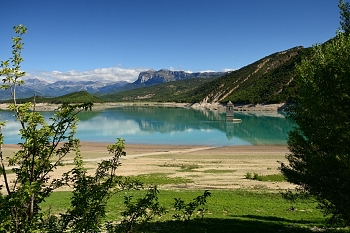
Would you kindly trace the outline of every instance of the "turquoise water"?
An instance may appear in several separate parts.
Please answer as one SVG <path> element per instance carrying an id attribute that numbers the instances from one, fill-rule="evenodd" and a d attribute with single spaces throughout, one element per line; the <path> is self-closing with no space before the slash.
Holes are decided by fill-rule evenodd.
<path id="1" fill-rule="evenodd" d="M 179 108 L 157 107 L 142 107 L 122 107 L 100 111 L 84 112 L 79 115 L 80 120 L 78 124 L 77 136 L 81 141 L 102 142 L 114 143 L 119 137 L 124 138 L 126 143 L 133 144 L 164 144 L 187 145 L 206 145 L 211 146 L 234 145 L 285 145 L 288 131 L 292 128 L 292 124 L 280 114 L 239 112 L 235 113 L 235 118 L 243 119 L 241 123 L 227 123 L 225 120 L 225 113 L 221 113 L 216 111 L 209 111 Z M 20 139 L 18 135 L 19 123 L 13 120 L 12 113 L 4 111 L 0 113 L 1 119 L 8 121 L 3 131 L 5 138 L 5 143 L 10 144 L 20 143 Z M 52 112 L 42 112 L 47 119 L 52 115 Z"/>

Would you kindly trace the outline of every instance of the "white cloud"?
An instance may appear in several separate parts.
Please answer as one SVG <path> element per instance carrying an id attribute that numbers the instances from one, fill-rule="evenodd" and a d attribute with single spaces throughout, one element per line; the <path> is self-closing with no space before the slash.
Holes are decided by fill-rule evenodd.
<path id="1" fill-rule="evenodd" d="M 221 70 L 224 72 L 228 72 L 235 71 L 235 69 L 226 68 L 226 69 Z"/>
<path id="2" fill-rule="evenodd" d="M 213 70 L 203 70 L 199 72 L 202 73 L 206 73 L 213 72 L 217 72 Z"/>
<path id="3" fill-rule="evenodd" d="M 129 68 L 113 67 L 108 68 L 99 68 L 91 70 L 85 71 L 80 71 L 74 70 L 62 72 L 57 70 L 53 71 L 39 71 L 27 72 L 25 79 L 30 79 L 35 78 L 43 80 L 52 83 L 56 81 L 98 81 L 107 83 L 112 82 L 123 81 L 134 82 L 138 77 L 139 73 L 144 71 L 151 70 L 150 68 Z M 186 70 L 182 70 L 189 73 L 198 72 L 215 72 L 212 70 L 204 70 L 198 71 Z M 223 69 L 224 72 L 232 71 L 235 69 Z M 175 69 L 171 65 L 170 70 L 174 71 Z"/>
<path id="4" fill-rule="evenodd" d="M 35 78 L 45 80 L 48 82 L 63 81 L 61 80 L 70 81 L 94 81 L 107 82 L 126 81 L 131 82 L 135 81 L 138 77 L 139 73 L 150 69 L 146 68 L 129 68 L 112 67 L 108 68 L 101 68 L 85 71 L 79 71 L 73 70 L 64 72 L 58 71 L 44 71 L 26 72 L 26 79 Z"/>

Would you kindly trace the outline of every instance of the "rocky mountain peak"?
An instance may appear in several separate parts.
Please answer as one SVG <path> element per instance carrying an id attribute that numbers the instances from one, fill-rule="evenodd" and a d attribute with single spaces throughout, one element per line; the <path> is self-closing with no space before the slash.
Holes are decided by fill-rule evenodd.
<path id="1" fill-rule="evenodd" d="M 173 71 L 165 69 L 162 69 L 157 71 L 153 70 L 146 71 L 140 73 L 138 79 L 133 83 L 136 84 L 142 84 L 151 85 L 158 84 L 166 82 L 175 81 L 193 78 L 219 77 L 225 74 L 225 72 L 203 72 L 205 73 L 197 72 L 194 73 L 182 71 Z"/>

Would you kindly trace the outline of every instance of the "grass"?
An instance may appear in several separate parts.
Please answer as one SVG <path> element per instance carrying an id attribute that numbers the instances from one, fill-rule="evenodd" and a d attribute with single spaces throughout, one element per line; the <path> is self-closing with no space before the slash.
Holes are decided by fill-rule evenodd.
<path id="1" fill-rule="evenodd" d="M 281 182 L 286 181 L 286 178 L 281 173 L 277 174 L 265 175 L 260 175 L 256 173 L 253 173 L 247 172 L 245 176 L 246 179 L 262 181 L 277 182 Z"/>
<path id="2" fill-rule="evenodd" d="M 281 174 L 273 174 L 271 175 L 259 175 L 258 178 L 259 181 L 265 181 L 280 182 L 286 181 L 286 178 Z"/>
<path id="3" fill-rule="evenodd" d="M 174 184 L 183 184 L 190 183 L 194 182 L 192 180 L 179 177 L 168 177 L 169 174 L 167 173 L 152 173 L 148 174 L 143 174 L 136 176 L 131 176 L 131 178 L 136 179 L 140 181 L 146 185 L 155 185 Z"/>
<path id="4" fill-rule="evenodd" d="M 188 222 L 183 222 L 175 221 L 172 216 L 174 212 L 173 206 L 174 198 L 180 198 L 187 202 L 202 194 L 204 190 L 197 190 L 193 191 L 187 190 L 160 190 L 159 199 L 160 204 L 168 209 L 168 214 L 162 216 L 153 220 L 148 224 L 144 224 L 139 226 L 142 232 L 189 232 L 193 233 L 206 232 L 267 232 L 306 232 L 310 233 L 321 229 L 325 226 L 325 222 L 322 213 L 317 209 L 314 201 L 309 199 L 293 203 L 295 210 L 290 210 L 291 203 L 283 198 L 280 193 L 270 193 L 266 190 L 260 191 L 236 190 L 211 190 L 212 196 L 208 198 L 204 218 L 196 218 Z M 131 195 L 136 198 L 143 195 L 145 191 L 130 191 L 126 192 L 121 192 L 112 198 L 107 206 L 107 220 L 112 221 L 120 220 L 120 213 L 123 209 L 124 195 Z M 41 206 L 46 210 L 50 205 L 54 206 L 53 210 L 68 208 L 71 192 L 56 192 Z M 324 228 L 322 232 L 350 232 L 349 229 L 332 230 Z"/>
<path id="5" fill-rule="evenodd" d="M 212 196 L 208 198 L 204 218 L 196 218 L 188 222 L 175 221 L 173 217 L 174 211 L 174 198 L 180 198 L 187 203 L 196 197 L 202 194 L 204 190 L 173 189 L 170 185 L 178 187 L 197 180 L 195 177 L 209 176 L 212 172 L 214 179 L 221 177 L 220 173 L 224 177 L 234 175 L 241 171 L 238 179 L 242 179 L 246 171 L 254 171 L 260 173 L 250 173 L 252 177 L 276 181 L 283 176 L 279 174 L 267 175 L 259 175 L 266 169 L 273 174 L 274 164 L 267 163 L 258 170 L 251 166 L 243 171 L 230 169 L 231 164 L 238 160 L 228 160 L 216 156 L 214 161 L 212 155 L 200 155 L 189 161 L 189 156 L 178 154 L 175 161 L 172 154 L 166 158 L 168 163 L 159 166 L 164 167 L 170 167 L 162 169 L 163 173 L 144 174 L 132 177 L 145 183 L 146 186 L 157 184 L 160 190 L 159 197 L 160 205 L 165 206 L 168 212 L 167 214 L 154 219 L 148 224 L 139 225 L 139 232 L 189 232 L 193 233 L 206 232 L 278 232 L 285 232 L 308 233 L 319 231 L 326 226 L 323 215 L 316 207 L 316 203 L 309 199 L 293 202 L 283 199 L 280 193 L 270 191 L 264 182 L 253 182 L 256 186 L 238 190 L 224 189 L 211 189 Z M 144 195 L 146 191 L 122 191 L 112 197 L 106 208 L 106 221 L 121 221 L 121 213 L 124 209 L 124 196 L 132 195 L 135 199 Z M 64 213 L 69 206 L 71 196 L 71 192 L 54 192 L 50 198 L 41 206 L 47 211 L 52 205 L 52 214 Z M 349 228 L 337 230 L 326 229 L 322 232 L 350 232 Z M 165 161 L 156 160 L 155 167 Z M 186 174 L 177 171 L 197 171 Z M 187 178 L 175 177 L 176 173 Z M 249 164 L 250 158 L 243 161 Z M 216 170 L 211 163 L 216 163 Z M 169 187 L 173 190 L 163 190 Z M 183 157 L 182 161 L 177 157 Z M 273 161 L 279 160 L 274 157 Z"/>
<path id="6" fill-rule="evenodd" d="M 11 169 L 6 169 L 6 173 L 7 175 L 12 174 L 15 172 Z"/>
<path id="7" fill-rule="evenodd" d="M 227 173 L 232 173 L 236 171 L 234 170 L 228 170 L 212 169 L 206 169 L 208 170 L 204 170 L 203 173 L 210 173 L 214 174 Z"/>
<path id="8" fill-rule="evenodd" d="M 181 170 L 178 171 L 187 172 L 193 172 L 195 168 L 196 169 L 200 168 L 202 167 L 196 164 L 184 164 L 181 166 Z"/>
<path id="9" fill-rule="evenodd" d="M 177 164 L 179 163 L 171 164 L 166 163 L 162 165 L 159 166 L 162 167 L 169 167 L 173 168 L 173 167 L 177 168 L 181 168 L 182 169 L 177 171 L 186 172 L 193 172 L 195 168 L 196 169 L 200 168 L 202 167 L 196 164 Z"/>

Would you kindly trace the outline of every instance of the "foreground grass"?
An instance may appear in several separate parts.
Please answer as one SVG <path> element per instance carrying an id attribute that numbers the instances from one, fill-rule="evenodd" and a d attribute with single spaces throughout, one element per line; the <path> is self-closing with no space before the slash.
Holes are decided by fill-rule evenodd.
<path id="1" fill-rule="evenodd" d="M 317 231 L 328 232 L 350 232 L 348 229 L 324 229 L 325 223 L 323 215 L 316 207 L 316 203 L 312 200 L 305 200 L 293 203 L 283 199 L 279 193 L 270 193 L 265 190 L 215 190 L 211 191 L 212 195 L 208 200 L 204 217 L 199 216 L 188 222 L 175 221 L 172 216 L 174 213 L 173 203 L 175 198 L 180 198 L 187 202 L 198 196 L 203 194 L 203 190 L 197 190 L 193 191 L 185 190 L 161 190 L 159 196 L 159 203 L 168 210 L 167 214 L 155 219 L 150 223 L 138 226 L 138 229 L 143 232 L 189 232 L 193 233 L 200 232 L 284 232 L 313 232 Z M 140 197 L 144 194 L 144 190 L 143 191 L 122 192 L 111 199 L 107 207 L 107 220 L 112 221 L 117 221 L 121 219 L 120 213 L 123 209 L 124 195 L 131 195 L 135 198 Z M 43 208 L 48 209 L 51 205 L 53 213 L 61 212 L 68 207 L 71 194 L 70 192 L 54 192 L 48 201 L 43 204 Z M 292 204 L 295 209 L 291 210 Z"/>

